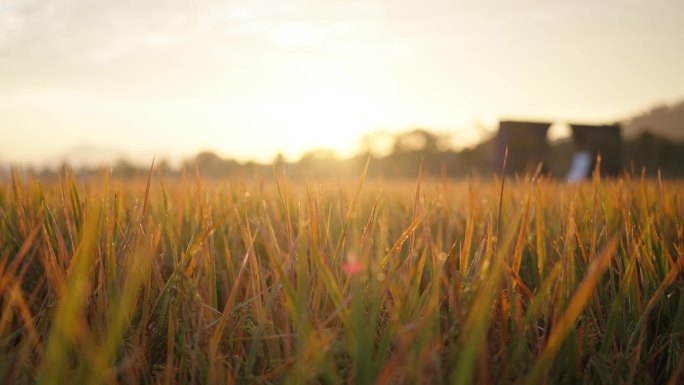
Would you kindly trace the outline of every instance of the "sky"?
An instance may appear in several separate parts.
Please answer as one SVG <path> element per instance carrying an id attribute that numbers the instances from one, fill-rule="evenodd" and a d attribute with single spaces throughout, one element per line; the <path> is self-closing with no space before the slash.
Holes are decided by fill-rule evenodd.
<path id="1" fill-rule="evenodd" d="M 86 148 L 102 154 L 119 151 L 134 159 L 165 157 L 175 160 L 206 150 L 240 160 L 271 161 L 278 152 L 295 161 L 307 149 L 330 146 L 342 156 L 353 154 L 363 134 L 374 130 L 398 131 L 421 127 L 452 134 L 455 147 L 472 145 L 502 118 L 516 118 L 605 123 L 624 119 L 659 104 L 684 101 L 684 0 L 519 0 L 515 1 L 377 0 L 234 0 L 230 1 L 188 0 L 145 1 L 141 0 L 0 0 L 0 162 L 27 163 L 46 162 Z"/>

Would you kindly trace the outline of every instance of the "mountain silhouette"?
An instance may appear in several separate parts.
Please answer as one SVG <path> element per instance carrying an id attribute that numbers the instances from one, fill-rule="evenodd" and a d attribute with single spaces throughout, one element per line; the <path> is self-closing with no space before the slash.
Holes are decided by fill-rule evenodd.
<path id="1" fill-rule="evenodd" d="M 654 135 L 678 142 L 684 141 L 684 101 L 671 106 L 664 105 L 657 107 L 641 115 L 639 115 L 627 121 L 623 125 L 623 136 L 627 139 L 631 139 L 637 137 L 642 133 L 649 132 Z"/>

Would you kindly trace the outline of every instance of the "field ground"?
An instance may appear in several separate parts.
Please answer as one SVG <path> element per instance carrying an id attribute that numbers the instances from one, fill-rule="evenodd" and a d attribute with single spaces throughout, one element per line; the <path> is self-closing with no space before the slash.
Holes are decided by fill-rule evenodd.
<path id="1" fill-rule="evenodd" d="M 66 173 L 54 182 L 17 178 L 0 182 L 0 383 L 83 384 L 170 384 L 175 383 L 412 384 L 681 384 L 684 380 L 684 241 L 684 183 L 627 177 L 569 185 L 552 180 L 507 179 L 502 193 L 498 178 L 455 181 L 413 181 L 289 182 L 281 175 L 273 182 L 166 180 L 154 172 L 148 180 L 124 181 L 103 177 L 83 182 Z"/>

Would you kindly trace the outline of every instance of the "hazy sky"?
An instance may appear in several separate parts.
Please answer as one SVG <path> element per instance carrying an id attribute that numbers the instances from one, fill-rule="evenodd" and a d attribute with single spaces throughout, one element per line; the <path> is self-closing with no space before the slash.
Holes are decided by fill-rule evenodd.
<path id="1" fill-rule="evenodd" d="M 391 0 L 150 1 L 132 0 L 0 0 L 0 160 L 16 162 L 44 160 L 85 144 L 122 149 L 133 156 L 188 155 L 206 149 L 240 159 L 270 160 L 280 150 L 293 159 L 309 148 L 326 145 L 348 154 L 364 132 L 380 129 L 397 130 L 421 126 L 454 133 L 461 144 L 471 143 L 478 136 L 477 123 L 494 126 L 498 117 L 546 118 L 598 122 L 619 120 L 659 104 L 684 100 L 684 0 L 584 0 L 564 1 L 542 0 L 493 1 Z"/>

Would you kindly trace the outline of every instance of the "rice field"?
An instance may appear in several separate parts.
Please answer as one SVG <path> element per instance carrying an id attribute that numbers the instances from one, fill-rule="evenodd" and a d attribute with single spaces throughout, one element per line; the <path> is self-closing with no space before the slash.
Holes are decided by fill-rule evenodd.
<path id="1" fill-rule="evenodd" d="M 16 175 L 0 184 L 0 382 L 10 384 L 624 384 L 680 384 L 684 382 L 684 240 L 684 183 L 628 175 L 618 179 L 594 179 L 575 186 L 540 177 L 490 178 L 455 180 L 424 178 L 407 182 L 367 180 L 363 169 L 355 181 L 291 181 L 279 170 L 265 180 L 206 180 L 198 176 L 168 180 L 152 169 L 147 179 L 121 180 L 107 174 L 83 181 L 64 171 L 57 180 L 45 181 Z"/>

